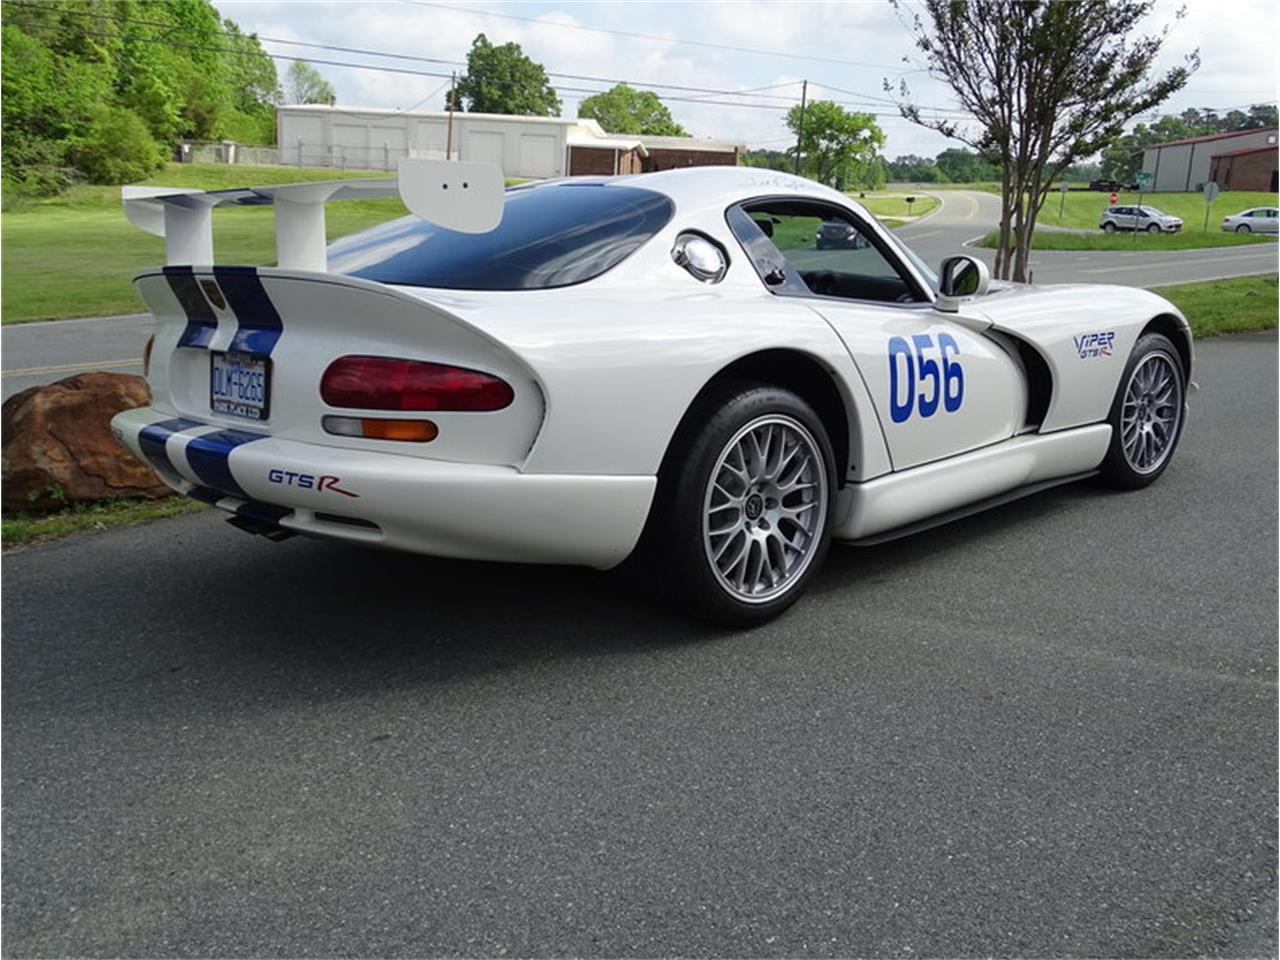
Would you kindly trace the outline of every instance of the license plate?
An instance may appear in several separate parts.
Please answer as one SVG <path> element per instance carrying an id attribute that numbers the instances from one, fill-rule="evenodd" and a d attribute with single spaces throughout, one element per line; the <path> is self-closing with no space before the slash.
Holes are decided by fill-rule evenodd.
<path id="1" fill-rule="evenodd" d="M 213 412 L 244 419 L 259 421 L 267 419 L 269 412 L 270 384 L 270 358 L 239 352 L 211 352 L 210 407 Z"/>

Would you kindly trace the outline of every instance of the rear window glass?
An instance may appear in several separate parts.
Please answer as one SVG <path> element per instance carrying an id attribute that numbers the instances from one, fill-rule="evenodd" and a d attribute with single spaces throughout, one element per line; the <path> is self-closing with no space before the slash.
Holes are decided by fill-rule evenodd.
<path id="1" fill-rule="evenodd" d="M 445 229 L 413 216 L 397 219 L 339 240 L 328 248 L 329 271 L 391 284 L 477 290 L 512 290 L 560 287 L 599 277 L 629 256 L 669 222 L 675 209 L 668 197 L 650 190 L 618 185 L 564 183 L 507 191 L 502 222 L 489 233 L 471 234 Z"/>

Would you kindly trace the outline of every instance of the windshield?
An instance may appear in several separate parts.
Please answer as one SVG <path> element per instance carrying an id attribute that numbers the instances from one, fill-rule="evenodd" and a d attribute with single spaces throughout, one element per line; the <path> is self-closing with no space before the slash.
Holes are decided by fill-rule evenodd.
<path id="1" fill-rule="evenodd" d="M 935 295 L 938 293 L 938 278 L 929 266 L 892 230 L 885 230 L 887 235 L 897 250 L 913 264 Z"/>
<path id="2" fill-rule="evenodd" d="M 335 241 L 328 249 L 330 271 L 391 284 L 474 290 L 512 290 L 551 288 L 578 283 L 598 277 L 625 259 L 667 224 L 675 211 L 672 202 L 661 193 L 632 187 L 594 183 L 561 183 L 507 191 L 501 224 L 490 232 L 474 234 L 452 231 L 410 215 Z"/>
<path id="3" fill-rule="evenodd" d="M 1166 215 L 1163 212 L 1156 208 L 1148 206 L 1143 206 L 1141 209 L 1152 217 L 1162 217 Z"/>

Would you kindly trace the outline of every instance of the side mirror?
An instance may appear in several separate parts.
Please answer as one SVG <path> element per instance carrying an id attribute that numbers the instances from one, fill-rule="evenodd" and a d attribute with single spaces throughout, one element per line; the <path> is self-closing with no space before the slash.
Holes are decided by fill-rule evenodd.
<path id="1" fill-rule="evenodd" d="M 988 267 L 982 260 L 970 255 L 958 255 L 944 259 L 941 264 L 939 274 L 939 295 L 936 305 L 937 309 L 947 312 L 957 312 L 962 299 L 980 296 L 988 291 L 990 283 L 990 273 Z"/>

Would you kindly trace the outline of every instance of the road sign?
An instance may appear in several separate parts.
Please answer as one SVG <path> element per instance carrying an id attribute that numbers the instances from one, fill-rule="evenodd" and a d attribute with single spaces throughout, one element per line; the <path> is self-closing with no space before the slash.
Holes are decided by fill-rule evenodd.
<path id="1" fill-rule="evenodd" d="M 1109 203 L 1113 205 L 1118 204 L 1118 193 L 1112 192 L 1109 196 Z"/>
<path id="2" fill-rule="evenodd" d="M 1204 184 L 1203 191 L 1207 204 L 1212 203 L 1218 194 L 1220 189 L 1217 183 L 1212 180 Z"/>
<path id="3" fill-rule="evenodd" d="M 1149 172 L 1138 172 L 1135 177 L 1136 183 L 1140 191 L 1145 191 L 1149 190 L 1153 183 L 1154 178 L 1154 174 Z"/>

